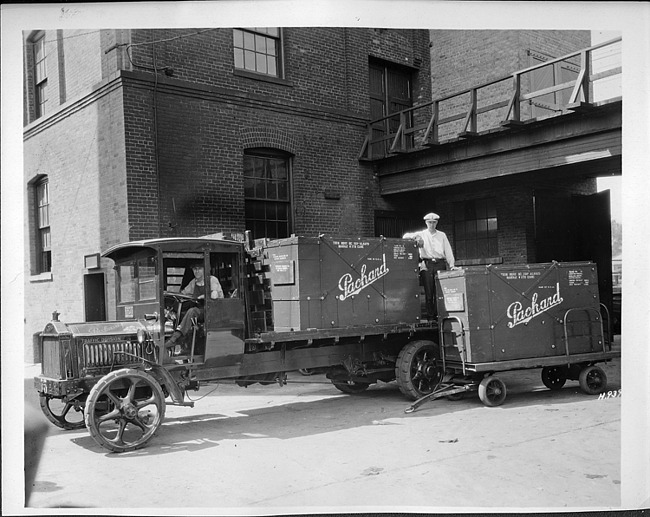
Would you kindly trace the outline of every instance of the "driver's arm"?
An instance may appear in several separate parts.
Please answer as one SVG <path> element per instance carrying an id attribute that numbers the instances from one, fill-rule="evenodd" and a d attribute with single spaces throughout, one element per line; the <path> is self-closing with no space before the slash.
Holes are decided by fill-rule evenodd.
<path id="1" fill-rule="evenodd" d="M 224 294 L 221 286 L 219 281 L 216 277 L 212 276 L 210 278 L 211 291 L 211 295 L 210 295 L 212 299 L 220 298 L 224 298 Z"/>
<path id="2" fill-rule="evenodd" d="M 197 281 L 193 278 L 187 285 L 184 289 L 181 290 L 181 294 L 188 296 L 193 296 L 195 283 Z"/>

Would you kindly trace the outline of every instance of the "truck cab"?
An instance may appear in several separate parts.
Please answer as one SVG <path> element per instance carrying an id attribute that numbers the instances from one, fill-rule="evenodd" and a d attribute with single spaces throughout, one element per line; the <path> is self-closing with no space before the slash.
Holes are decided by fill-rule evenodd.
<path id="1" fill-rule="evenodd" d="M 116 280 L 116 314 L 119 321 L 137 320 L 143 322 L 155 347 L 155 361 L 160 364 L 187 362 L 223 366 L 239 362 L 244 352 L 244 341 L 247 333 L 244 298 L 244 248 L 242 242 L 184 238 L 180 239 L 159 239 L 126 243 L 111 248 L 103 254 L 115 262 Z M 202 314 L 191 323 L 189 332 L 181 338 L 183 355 L 174 354 L 174 349 L 165 347 L 165 343 L 180 325 L 188 310 L 197 306 Z M 201 265 L 207 292 L 203 299 L 197 299 L 188 289 L 195 277 L 191 266 L 197 264 Z M 210 297 L 210 284 L 215 278 L 220 287 L 219 297 Z"/>

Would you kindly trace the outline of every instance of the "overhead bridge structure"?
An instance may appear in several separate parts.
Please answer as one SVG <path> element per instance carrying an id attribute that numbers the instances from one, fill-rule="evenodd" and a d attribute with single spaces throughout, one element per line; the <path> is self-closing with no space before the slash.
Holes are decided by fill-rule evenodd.
<path id="1" fill-rule="evenodd" d="M 521 175 L 543 175 L 548 181 L 558 176 L 608 176 L 621 174 L 622 109 L 620 52 L 621 39 L 617 38 L 459 92 L 372 121 L 368 124 L 367 135 L 358 160 L 372 163 L 383 195 L 389 195 L 459 185 L 488 179 L 505 178 Z M 564 71 L 553 75 L 563 81 L 533 91 L 531 86 L 540 83 L 532 78 L 549 70 Z"/>

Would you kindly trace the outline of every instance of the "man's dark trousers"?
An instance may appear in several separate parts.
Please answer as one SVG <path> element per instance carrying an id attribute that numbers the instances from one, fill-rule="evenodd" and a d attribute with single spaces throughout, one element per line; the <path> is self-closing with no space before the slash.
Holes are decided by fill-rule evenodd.
<path id="1" fill-rule="evenodd" d="M 427 269 L 420 271 L 423 286 L 424 286 L 427 311 L 427 316 L 433 320 L 437 319 L 436 291 L 435 278 L 435 272 L 443 270 L 447 270 L 447 262 L 443 259 L 436 260 L 426 259 L 422 259 Z"/>

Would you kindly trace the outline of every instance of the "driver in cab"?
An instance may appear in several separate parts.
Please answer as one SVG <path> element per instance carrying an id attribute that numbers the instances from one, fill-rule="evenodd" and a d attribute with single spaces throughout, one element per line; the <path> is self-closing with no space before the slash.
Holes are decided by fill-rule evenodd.
<path id="1" fill-rule="evenodd" d="M 167 348 L 174 346 L 174 355 L 181 355 L 183 351 L 180 344 L 191 330 L 193 317 L 199 322 L 204 322 L 204 307 L 193 306 L 187 310 L 178 326 L 170 338 L 166 341 L 165 346 Z M 181 294 L 192 297 L 195 300 L 205 300 L 206 295 L 206 291 L 203 262 L 195 262 L 191 266 L 194 277 L 185 288 L 181 290 Z M 219 281 L 216 277 L 210 275 L 210 286 L 209 291 L 211 299 L 224 298 L 224 294 Z"/>

